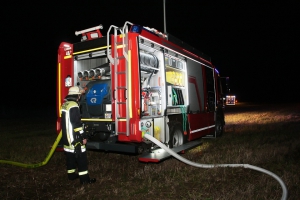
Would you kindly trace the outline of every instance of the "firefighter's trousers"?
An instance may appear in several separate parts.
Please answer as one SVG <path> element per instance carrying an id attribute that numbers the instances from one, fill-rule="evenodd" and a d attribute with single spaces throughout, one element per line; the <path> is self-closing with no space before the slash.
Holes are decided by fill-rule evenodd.
<path id="1" fill-rule="evenodd" d="M 66 157 L 66 161 L 68 177 L 69 180 L 73 180 L 77 178 L 79 174 L 80 183 L 85 182 L 90 180 L 88 172 L 88 167 L 87 152 L 85 151 L 86 152 L 81 152 L 80 155 L 76 155 L 75 153 L 71 152 L 65 152 Z M 76 169 L 78 166 L 78 174 L 76 173 Z"/>

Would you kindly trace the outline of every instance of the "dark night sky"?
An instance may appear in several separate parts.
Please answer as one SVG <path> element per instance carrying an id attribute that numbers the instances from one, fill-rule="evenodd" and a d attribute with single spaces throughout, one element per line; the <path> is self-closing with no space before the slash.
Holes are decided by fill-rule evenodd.
<path id="1" fill-rule="evenodd" d="M 211 57 L 214 64 L 222 76 L 229 76 L 231 81 L 231 91 L 236 94 L 239 101 L 246 101 L 299 102 L 298 87 L 299 56 L 295 53 L 299 45 L 299 7 L 295 1 L 276 2 L 268 3 L 260 1 L 203 1 L 181 0 L 166 0 L 166 6 L 167 32 L 175 36 Z M 124 22 L 128 21 L 164 31 L 163 10 L 163 0 L 149 1 L 128 0 L 124 1 L 113 0 L 107 1 L 85 1 L 77 2 L 69 0 L 48 3 L 40 1 L 36 3 L 10 1 L 3 5 L 1 13 L 2 63 L 2 83 L 7 101 L 12 102 L 23 101 L 24 105 L 37 104 L 44 102 L 50 106 L 55 106 L 56 82 L 57 50 L 61 41 L 76 42 L 80 41 L 80 37 L 75 36 L 75 31 L 86 29 L 101 24 L 105 27 L 102 31 L 105 36 L 110 25 L 123 26 Z"/>

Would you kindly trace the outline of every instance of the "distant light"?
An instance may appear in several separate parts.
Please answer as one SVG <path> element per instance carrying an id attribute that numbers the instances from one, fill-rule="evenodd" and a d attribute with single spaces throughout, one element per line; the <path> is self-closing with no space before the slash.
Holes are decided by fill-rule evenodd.
<path id="1" fill-rule="evenodd" d="M 236 96 L 234 95 L 226 95 L 226 105 L 235 105 L 237 103 Z"/>

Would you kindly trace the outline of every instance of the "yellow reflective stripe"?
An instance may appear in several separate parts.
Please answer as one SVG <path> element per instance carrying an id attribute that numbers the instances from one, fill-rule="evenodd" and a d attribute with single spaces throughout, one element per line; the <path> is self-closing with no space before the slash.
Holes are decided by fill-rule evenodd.
<path id="1" fill-rule="evenodd" d="M 64 149 L 74 150 L 75 149 L 73 145 L 67 146 L 68 145 L 64 145 Z M 82 145 L 81 148 L 82 150 L 85 149 L 85 145 Z"/>
<path id="2" fill-rule="evenodd" d="M 70 55 L 66 56 L 64 56 L 64 59 L 68 59 L 73 57 Z"/>
<path id="3" fill-rule="evenodd" d="M 72 108 L 74 107 L 78 107 L 79 108 L 78 104 L 77 103 L 72 101 L 67 101 L 69 102 L 65 102 L 62 106 L 62 110 L 67 111 L 68 111 Z"/>
<path id="4" fill-rule="evenodd" d="M 61 117 L 61 63 L 58 63 L 58 105 L 59 113 L 59 117 Z"/>
<path id="5" fill-rule="evenodd" d="M 81 127 L 79 127 L 74 129 L 75 132 L 78 132 L 84 129 Z"/>
<path id="6" fill-rule="evenodd" d="M 75 173 L 76 170 L 74 169 L 70 169 L 72 170 L 67 170 L 67 173 Z"/>
<path id="7" fill-rule="evenodd" d="M 101 47 L 88 50 L 77 52 L 75 53 L 74 51 L 73 55 L 75 55 L 88 52 L 93 51 L 100 50 L 101 49 L 105 49 L 108 47 L 106 46 L 102 47 Z M 111 45 L 107 46 L 110 47 L 111 47 Z"/>
<path id="8" fill-rule="evenodd" d="M 75 152 L 74 148 L 73 150 L 71 149 L 64 148 L 64 151 L 67 152 L 74 153 Z M 86 151 L 85 147 L 84 150 L 82 147 L 81 152 L 86 152 Z"/>
<path id="9" fill-rule="evenodd" d="M 117 49 L 123 48 L 125 45 L 117 45 Z"/>
<path id="10" fill-rule="evenodd" d="M 84 171 L 77 173 L 80 175 L 78 176 L 83 175 L 89 174 L 88 173 L 88 171 Z"/>
<path id="11" fill-rule="evenodd" d="M 132 95 L 132 92 L 131 87 L 132 89 L 131 82 L 132 84 L 131 77 L 131 50 L 128 50 L 128 72 L 129 88 L 128 86 L 129 98 L 128 96 L 129 100 L 129 117 L 132 118 L 132 97 L 131 99 Z"/>
<path id="12" fill-rule="evenodd" d="M 69 145 L 74 140 L 73 135 L 73 134 L 69 133 L 74 131 L 74 129 L 71 123 L 70 118 L 70 110 L 73 108 L 79 108 L 77 103 L 72 101 L 67 101 L 69 102 L 65 102 L 61 107 L 61 112 L 65 112 L 66 116 L 65 114 L 65 120 L 64 118 L 66 125 L 67 138 Z M 81 129 L 83 128 L 81 127 L 80 127 Z"/>
<path id="13" fill-rule="evenodd" d="M 81 121 L 114 121 L 111 119 L 81 119 Z"/>
<path id="14" fill-rule="evenodd" d="M 74 146 L 75 148 L 77 145 L 81 145 L 81 142 L 77 142 Z"/>
<path id="15" fill-rule="evenodd" d="M 64 148 L 64 151 L 67 152 L 74 153 L 75 150 L 68 149 Z"/>

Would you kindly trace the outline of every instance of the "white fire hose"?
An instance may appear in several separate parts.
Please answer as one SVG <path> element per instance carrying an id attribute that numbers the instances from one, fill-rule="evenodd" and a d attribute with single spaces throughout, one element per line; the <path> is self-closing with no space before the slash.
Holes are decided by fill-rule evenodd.
<path id="1" fill-rule="evenodd" d="M 262 168 L 247 164 L 204 164 L 196 163 L 186 159 L 170 149 L 165 145 L 159 141 L 155 138 L 148 134 L 145 134 L 144 137 L 149 140 L 151 141 L 166 151 L 171 155 L 181 161 L 189 165 L 200 168 L 208 168 L 227 167 L 237 167 L 248 168 L 267 174 L 271 176 L 277 180 L 280 184 L 282 188 L 282 195 L 281 200 L 286 200 L 288 195 L 287 189 L 282 179 L 275 174 L 269 171 Z"/>

